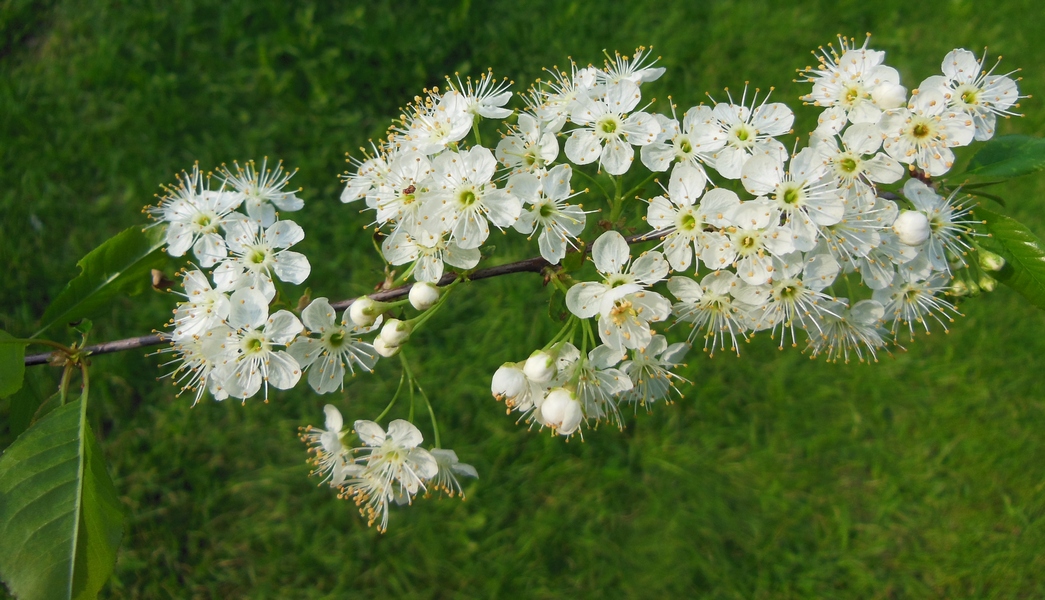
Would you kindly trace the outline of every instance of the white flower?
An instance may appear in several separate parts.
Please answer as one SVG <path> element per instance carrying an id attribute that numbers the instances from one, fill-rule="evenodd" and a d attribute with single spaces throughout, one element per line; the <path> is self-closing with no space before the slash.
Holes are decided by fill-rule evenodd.
<path id="1" fill-rule="evenodd" d="M 638 103 L 641 96 L 637 85 L 627 80 L 605 88 L 605 95 L 598 99 L 587 98 L 579 99 L 570 116 L 571 121 L 581 126 L 571 132 L 565 146 L 567 157 L 576 164 L 581 165 L 596 162 L 611 175 L 621 175 L 629 169 L 634 157 L 632 145 L 643 146 L 653 142 L 661 130 L 659 123 L 650 115 L 644 112 L 631 113 Z"/>
<path id="2" fill-rule="evenodd" d="M 675 276 L 668 280 L 668 288 L 679 301 L 673 305 L 672 310 L 680 322 L 692 323 L 688 341 L 691 345 L 697 335 L 703 333 L 704 341 L 704 350 L 712 357 L 717 349 L 729 349 L 739 353 L 738 336 L 746 340 L 748 327 L 743 312 L 753 307 L 735 301 L 731 293 L 737 284 L 737 276 L 729 271 L 714 271 L 703 278 L 699 284 L 688 277 Z"/>
<path id="3" fill-rule="evenodd" d="M 335 312 L 326 298 L 316 298 L 302 312 L 302 320 L 310 333 L 319 334 L 319 338 L 299 336 L 288 346 L 288 351 L 295 359 L 303 370 L 309 370 L 308 384 L 319 394 L 328 393 L 343 389 L 346 368 L 354 376 L 356 366 L 371 373 L 379 357 L 372 345 L 356 339 L 358 335 L 371 332 L 377 325 L 366 327 L 355 326 L 350 319 L 350 310 L 345 310 L 340 324 L 335 321 Z"/>
<path id="4" fill-rule="evenodd" d="M 901 242 L 909 246 L 918 246 L 928 240 L 931 233 L 929 221 L 925 213 L 915 210 L 905 210 L 899 214 L 893 224 L 892 229 Z"/>
<path id="5" fill-rule="evenodd" d="M 174 370 L 164 377 L 170 377 L 174 385 L 181 385 L 177 395 L 190 391 L 195 393 L 193 407 L 197 404 L 205 392 L 209 391 L 216 400 L 224 400 L 229 396 L 215 376 L 215 369 L 224 356 L 223 345 L 228 333 L 228 328 L 222 324 L 198 335 L 182 337 L 178 339 L 171 338 L 171 346 L 156 352 L 160 354 L 172 353 L 176 356 L 162 366 L 176 365 Z"/>
<path id="6" fill-rule="evenodd" d="M 379 226 L 389 222 L 396 223 L 396 232 L 401 228 L 412 234 L 420 229 L 420 210 L 423 190 L 429 183 L 433 171 L 430 163 L 426 157 L 419 152 L 409 151 L 397 156 L 389 166 L 382 180 L 371 193 L 376 214 L 376 222 Z"/>
<path id="7" fill-rule="evenodd" d="M 656 335 L 645 349 L 637 350 L 632 354 L 632 358 L 621 363 L 620 370 L 631 379 L 632 388 L 621 394 L 620 402 L 629 402 L 644 406 L 649 410 L 651 403 L 668 398 L 670 391 L 674 389 L 681 396 L 672 380 L 687 381 L 670 371 L 678 366 L 688 350 L 688 345 L 684 343 L 668 344 L 664 336 Z"/>
<path id="8" fill-rule="evenodd" d="M 536 351 L 526 360 L 523 368 L 523 372 L 526 378 L 537 383 L 546 383 L 550 381 L 557 375 L 556 362 L 557 356 L 544 351 Z"/>
<path id="9" fill-rule="evenodd" d="M 712 108 L 702 106 L 692 109 L 695 123 L 692 128 L 693 147 L 696 152 L 710 157 L 709 164 L 721 175 L 728 179 L 739 179 L 744 165 L 749 158 L 755 155 L 768 155 L 782 161 L 786 159 L 787 150 L 773 137 L 790 133 L 795 114 L 783 103 L 768 103 L 768 94 L 756 108 L 758 89 L 753 96 L 750 107 L 746 105 L 746 88 L 740 104 L 718 103 Z"/>
<path id="10" fill-rule="evenodd" d="M 672 171 L 666 196 L 657 196 L 651 200 L 647 212 L 647 222 L 657 231 L 667 231 L 660 246 L 664 248 L 664 254 L 673 270 L 682 271 L 688 269 L 693 261 L 694 251 L 698 257 L 704 246 L 705 224 L 702 212 L 720 212 L 726 209 L 728 205 L 714 206 L 695 205 L 703 192 L 707 181 L 703 171 L 681 164 Z M 715 205 L 714 198 L 710 204 Z"/>
<path id="11" fill-rule="evenodd" d="M 255 394 L 264 386 L 266 402 L 269 385 L 278 389 L 288 389 L 296 385 L 301 375 L 301 368 L 295 359 L 285 350 L 278 350 L 274 347 L 289 344 L 303 329 L 301 322 L 290 311 L 282 310 L 268 317 L 268 301 L 260 291 L 243 287 L 230 296 L 232 306 L 228 322 L 227 338 L 223 342 L 224 356 L 215 374 L 225 392 L 230 396 L 245 400 Z"/>
<path id="12" fill-rule="evenodd" d="M 451 90 L 456 91 L 464 97 L 466 106 L 465 111 L 476 117 L 482 117 L 496 119 L 504 119 L 512 114 L 512 110 L 502 108 L 511 98 L 512 94 L 509 90 L 512 82 L 505 79 L 498 82 L 493 78 L 492 70 L 481 75 L 479 79 L 473 81 L 469 76 L 463 84 L 458 77 L 456 86 L 448 76 L 446 80 Z"/>
<path id="13" fill-rule="evenodd" d="M 882 232 L 887 231 L 896 219 L 897 211 L 895 203 L 877 198 L 872 204 L 868 205 L 846 202 L 842 219 L 837 223 L 820 229 L 823 236 L 814 252 L 831 254 L 841 264 L 847 267 L 856 266 L 860 259 L 868 257 L 873 250 L 882 244 Z"/>
<path id="14" fill-rule="evenodd" d="M 498 143 L 495 153 L 497 160 L 514 173 L 525 172 L 532 172 L 553 163 L 558 156 L 559 148 L 555 133 L 542 129 L 541 123 L 538 118 L 528 113 L 521 113 L 518 118 L 517 131 L 505 137 Z"/>
<path id="15" fill-rule="evenodd" d="M 948 261 L 951 256 L 962 264 L 966 264 L 963 255 L 972 248 L 963 236 L 973 235 L 971 227 L 976 221 L 966 219 L 973 207 L 964 205 L 956 200 L 960 190 L 956 190 L 946 199 L 936 194 L 929 186 L 918 180 L 911 178 L 904 184 L 903 194 L 928 221 L 929 233 L 924 249 L 932 266 L 933 270 L 950 272 Z"/>
<path id="16" fill-rule="evenodd" d="M 1020 116 L 1009 109 L 1019 106 L 1015 103 L 1020 98 L 1016 82 L 1006 75 L 998 75 L 992 74 L 997 64 L 988 71 L 982 69 L 986 54 L 978 60 L 973 53 L 964 49 L 955 49 L 947 54 L 942 63 L 943 76 L 934 76 L 927 79 L 920 85 L 921 89 L 930 89 L 935 88 L 942 92 L 947 99 L 950 107 L 961 111 L 972 117 L 975 130 L 975 140 L 988 140 L 994 135 L 997 116 Z"/>
<path id="17" fill-rule="evenodd" d="M 178 304 L 174 312 L 172 339 L 177 340 L 189 337 L 197 337 L 220 325 L 228 318 L 231 306 L 226 294 L 213 289 L 205 274 L 196 269 L 184 273 L 182 282 L 185 292 L 186 301 Z"/>
<path id="18" fill-rule="evenodd" d="M 905 277 L 896 277 L 890 286 L 874 292 L 872 298 L 883 305 L 885 314 L 893 318 L 892 332 L 895 337 L 899 328 L 905 323 L 908 327 L 909 335 L 913 340 L 915 324 L 920 324 L 928 335 L 930 329 L 929 316 L 947 331 L 945 320 L 953 322 L 954 316 L 960 315 L 953 304 L 937 296 L 949 288 L 949 275 L 937 271 L 928 279 L 921 281 L 909 280 Z"/>
<path id="19" fill-rule="evenodd" d="M 693 107 L 686 112 L 681 128 L 677 119 L 658 114 L 653 115 L 661 126 L 661 132 L 653 143 L 642 147 L 640 153 L 643 164 L 652 171 L 660 172 L 668 170 L 674 161 L 704 172 L 703 163 L 712 163 L 712 153 L 725 145 L 725 139 L 717 144 L 706 144 L 702 151 L 698 151 L 695 132 L 697 126 L 711 117 L 711 109 L 707 107 Z"/>
<path id="20" fill-rule="evenodd" d="M 894 183 L 904 175 L 905 170 L 896 160 L 879 151 L 884 137 L 879 127 L 873 124 L 858 124 L 847 128 L 842 136 L 840 147 L 836 136 L 813 136 L 813 148 L 821 155 L 827 168 L 828 174 L 833 177 L 848 203 L 867 205 L 873 203 L 875 195 L 874 183 Z"/>
<path id="21" fill-rule="evenodd" d="M 542 129 L 550 133 L 558 133 L 562 128 L 570 115 L 576 108 L 578 103 L 589 98 L 595 88 L 598 70 L 590 66 L 579 69 L 571 59 L 571 72 L 567 73 L 556 68 L 552 70 L 547 70 L 554 80 L 546 83 L 548 90 L 537 91 L 537 95 L 543 97 L 543 102 L 535 106 L 536 113 L 542 124 Z"/>
<path id="22" fill-rule="evenodd" d="M 467 98 L 457 90 L 451 90 L 440 96 L 432 93 L 428 98 L 412 106 L 411 111 L 400 127 L 393 129 L 392 143 L 396 147 L 405 150 L 413 150 L 429 156 L 439 153 L 452 143 L 459 141 L 465 137 L 471 129 L 474 119 L 473 113 L 469 112 L 470 104 Z"/>
<path id="23" fill-rule="evenodd" d="M 570 379 L 576 379 L 576 398 L 580 403 L 584 419 L 604 420 L 612 422 L 620 429 L 624 427 L 617 403 L 619 397 L 632 388 L 632 379 L 616 366 L 620 363 L 624 356 L 619 350 L 607 345 L 601 345 L 590 351 L 585 360 L 579 360 L 576 364 L 576 372 Z"/>
<path id="24" fill-rule="evenodd" d="M 302 441 L 309 445 L 308 452 L 315 455 L 308 460 L 316 468 L 309 474 L 323 476 L 323 482 L 329 482 L 330 487 L 337 487 L 342 484 L 346 475 L 345 470 L 349 456 L 347 450 L 342 443 L 342 439 L 347 432 L 343 432 L 343 419 L 341 413 L 331 403 L 324 406 L 325 418 L 325 430 L 310 425 L 300 429 L 299 437 Z"/>
<path id="25" fill-rule="evenodd" d="M 355 174 L 347 173 L 341 176 L 346 185 L 340 197 L 341 203 L 348 203 L 364 198 L 368 199 L 368 206 L 375 208 L 370 200 L 372 192 L 383 184 L 390 170 L 388 158 L 374 147 L 374 156 L 364 154 L 365 159 L 361 161 L 357 159 L 350 159 L 356 170 Z"/>
<path id="26" fill-rule="evenodd" d="M 166 237 L 167 251 L 171 256 L 182 257 L 191 247 L 200 265 L 205 268 L 211 267 L 227 256 L 226 243 L 219 231 L 231 224 L 247 218 L 234 210 L 242 204 L 244 197 L 240 193 L 209 189 L 209 177 L 202 176 L 197 163 L 190 174 L 184 171 L 178 177 L 177 187 L 166 187 L 167 194 L 156 207 L 146 209 L 151 217 L 162 223 L 167 223 Z"/>
<path id="27" fill-rule="evenodd" d="M 289 180 L 296 172 L 284 172 L 281 160 L 272 170 L 267 168 L 267 159 L 264 159 L 261 169 L 256 169 L 254 161 L 249 161 L 242 167 L 234 162 L 235 174 L 223 165 L 219 170 L 225 181 L 243 195 L 248 216 L 262 227 L 268 227 L 276 221 L 276 208 L 290 212 L 300 210 L 305 203 L 295 195 L 298 190 L 288 192 L 283 190 Z"/>
<path id="28" fill-rule="evenodd" d="M 218 291 L 228 291 L 244 288 L 258 289 L 269 301 L 275 296 L 275 288 L 272 279 L 273 275 L 291 284 L 300 284 L 308 277 L 311 267 L 305 255 L 287 249 L 303 239 L 304 235 L 302 228 L 292 221 L 278 221 L 262 231 L 254 220 L 229 224 L 225 239 L 232 255 L 216 267 L 213 274 Z"/>
<path id="29" fill-rule="evenodd" d="M 665 278 L 669 266 L 659 251 L 647 252 L 632 263 L 628 246 L 621 234 L 611 230 L 600 236 L 592 246 L 592 255 L 597 269 L 604 277 L 604 282 L 582 282 L 570 288 L 566 298 L 567 308 L 579 318 L 589 318 L 597 314 L 599 334 L 603 342 L 617 349 L 646 347 L 651 338 L 649 323 L 664 320 L 670 313 L 670 303 L 659 294 L 644 289 Z"/>
<path id="30" fill-rule="evenodd" d="M 808 81 L 814 84 L 811 93 L 800 99 L 806 102 L 829 109 L 821 120 L 821 127 L 831 134 L 838 133 L 847 121 L 855 124 L 864 123 L 874 124 L 878 122 L 883 110 L 900 106 L 905 98 L 906 92 L 899 84 L 899 74 L 895 69 L 882 64 L 885 52 L 867 49 L 868 37 L 862 47 L 855 47 L 855 41 L 839 36 L 840 51 L 831 46 L 818 57 L 819 68 L 804 71 Z"/>
<path id="31" fill-rule="evenodd" d="M 785 217 L 785 228 L 791 231 L 794 245 L 797 250 L 808 251 L 815 247 L 817 238 L 821 235 L 820 227 L 837 224 L 844 214 L 844 199 L 835 182 L 826 177 L 826 168 L 819 154 L 811 148 L 805 148 L 792 159 L 789 169 L 785 171 L 783 164 L 773 157 L 764 155 L 754 156 L 743 166 L 741 178 L 746 189 L 753 194 L 770 198 Z"/>
<path id="32" fill-rule="evenodd" d="M 707 251 L 715 254 L 712 260 L 704 259 L 706 264 L 718 266 L 734 262 L 737 275 L 745 282 L 752 285 L 760 285 L 765 283 L 771 278 L 774 268 L 772 260 L 774 256 L 781 257 L 795 250 L 792 231 L 780 225 L 780 210 L 774 202 L 767 199 L 762 199 L 740 203 L 730 214 L 725 215 L 731 225 L 728 236 L 721 238 L 715 246 Z"/>
<path id="33" fill-rule="evenodd" d="M 488 221 L 501 228 L 513 225 L 521 211 L 521 204 L 519 200 L 491 182 L 496 166 L 496 161 L 488 149 L 478 146 L 460 153 L 445 152 L 434 160 L 435 182 L 426 197 L 420 212 L 425 228 L 435 236 L 450 231 L 450 239 L 463 249 L 476 249 L 485 241 L 489 234 Z"/>
<path id="34" fill-rule="evenodd" d="M 507 188 L 511 194 L 529 204 L 529 208 L 523 209 L 513 227 L 521 233 L 532 235 L 539 230 L 540 234 L 538 240 L 541 256 L 551 264 L 557 264 L 565 257 L 567 246 L 576 247 L 571 240 L 576 239 L 583 231 L 586 219 L 585 213 L 580 206 L 567 204 L 566 200 L 572 197 L 570 186 L 572 171 L 569 165 L 557 165 L 539 178 L 528 173 L 514 175 L 508 180 Z"/>
<path id="35" fill-rule="evenodd" d="M 880 126 L 887 137 L 883 145 L 886 152 L 901 163 L 915 164 L 931 176 L 943 175 L 952 167 L 954 160 L 952 147 L 969 145 L 976 131 L 971 116 L 948 107 L 948 100 L 937 88 L 920 92 L 916 90 L 907 108 L 898 108 L 887 111 L 880 121 Z"/>
<path id="36" fill-rule="evenodd" d="M 739 300 L 757 307 L 751 311 L 752 329 L 757 330 L 770 329 L 774 340 L 779 330 L 781 349 L 790 336 L 792 347 L 797 345 L 796 326 L 810 333 L 822 333 L 821 322 L 833 309 L 828 296 L 820 291 L 833 282 L 839 271 L 839 265 L 830 255 L 818 254 L 804 261 L 802 254 L 797 252 L 782 259 L 774 259 L 775 273 L 770 284 L 760 286 L 740 285 L 732 294 Z"/>
<path id="37" fill-rule="evenodd" d="M 430 482 L 430 487 L 443 492 L 452 497 L 457 493 L 463 500 L 465 495 L 457 476 L 478 478 L 478 473 L 473 466 L 460 462 L 455 452 L 449 449 L 434 448 L 429 451 L 437 463 L 437 472 Z"/>
<path id="38" fill-rule="evenodd" d="M 869 360 L 877 361 L 877 351 L 885 346 L 881 333 L 882 320 L 885 313 L 883 306 L 876 300 L 861 300 L 850 308 L 845 306 L 847 299 L 841 298 L 836 301 L 824 312 L 819 335 L 810 334 L 808 349 L 811 351 L 811 357 L 815 358 L 821 353 L 826 354 L 828 362 L 836 362 L 841 358 L 847 365 L 852 354 L 861 362 L 865 361 L 864 350 L 869 354 Z"/>
<path id="39" fill-rule="evenodd" d="M 481 257 L 478 249 L 466 249 L 451 241 L 447 242 L 443 236 L 434 236 L 420 231 L 417 239 L 405 232 L 401 231 L 382 242 L 382 250 L 385 257 L 393 266 L 414 262 L 412 274 L 416 281 L 438 284 L 443 274 L 445 263 L 463 270 L 469 270 L 477 265 Z"/>
<path id="40" fill-rule="evenodd" d="M 506 363 L 497 369 L 491 381 L 491 391 L 495 399 L 504 401 L 508 411 L 515 410 L 525 413 L 533 409 L 538 399 L 543 398 L 544 389 L 541 384 L 528 378 L 518 363 Z"/>
<path id="41" fill-rule="evenodd" d="M 651 54 L 652 48 L 639 47 L 632 57 L 622 56 L 619 52 L 615 52 L 611 62 L 607 60 L 605 69 L 597 73 L 598 80 L 605 84 L 614 85 L 624 81 L 639 85 L 645 82 L 654 81 L 662 76 L 666 69 L 662 67 L 652 67 L 660 58 L 647 61 Z"/>
<path id="42" fill-rule="evenodd" d="M 355 431 L 365 445 L 351 450 L 357 456 L 354 461 L 358 468 L 353 470 L 353 477 L 344 484 L 343 489 L 347 496 L 354 498 L 362 513 L 372 525 L 376 523 L 380 531 L 386 531 L 388 520 L 388 501 L 402 495 L 408 503 L 417 492 L 424 488 L 424 482 L 436 476 L 438 472 L 438 465 L 435 458 L 425 449 L 418 447 L 423 440 L 421 433 L 414 425 L 404 420 L 393 420 L 389 425 L 387 433 L 375 422 L 358 419 L 354 425 Z"/>

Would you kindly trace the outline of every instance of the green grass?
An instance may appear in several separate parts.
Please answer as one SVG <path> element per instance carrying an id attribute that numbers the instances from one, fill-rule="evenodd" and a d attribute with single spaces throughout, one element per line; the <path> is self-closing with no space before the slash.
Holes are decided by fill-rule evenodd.
<path id="1" fill-rule="evenodd" d="M 352 507 L 309 479 L 297 427 L 322 419 L 322 404 L 333 400 L 349 419 L 376 417 L 399 381 L 394 360 L 381 364 L 375 376 L 358 377 L 333 399 L 299 391 L 274 394 L 271 403 L 191 403 L 157 381 L 159 359 L 134 352 L 93 359 L 91 417 L 130 519 L 114 576 L 103 596 L 120 598 L 251 597 L 555 598 L 559 597 L 856 598 L 1024 598 L 1045 596 L 1045 316 L 1007 288 L 966 303 L 950 334 L 924 337 L 875 365 L 831 365 L 776 348 L 766 335 L 745 346 L 743 358 L 690 356 L 684 400 L 632 417 L 623 433 L 605 426 L 569 443 L 518 426 L 489 395 L 489 377 L 504 360 L 519 360 L 553 334 L 538 277 L 522 274 L 470 284 L 413 344 L 418 373 L 439 411 L 444 443 L 481 472 L 466 500 L 428 500 L 393 512 L 387 535 L 368 529 Z M 868 30 L 910 87 L 937 70 L 944 53 L 958 46 L 1005 55 L 1004 68 L 1023 67 L 1024 118 L 1003 122 L 1000 133 L 1045 134 L 1045 52 L 1038 27 L 1045 13 L 1036 2 L 1009 2 L 993 9 L 977 2 L 818 2 L 782 8 L 767 2 L 605 3 L 537 1 L 440 3 L 423 9 L 378 1 L 333 9 L 327 3 L 187 2 L 108 6 L 93 2 L 0 2 L 0 265 L 0 327 L 16 335 L 28 334 L 46 306 L 76 271 L 75 261 L 106 238 L 144 219 L 139 210 L 178 169 L 270 156 L 295 167 L 307 208 L 293 217 L 306 228 L 312 290 L 336 300 L 364 293 L 381 279 L 364 225 L 369 219 L 337 201 L 344 154 L 380 135 L 404 103 L 447 73 L 476 74 L 489 67 L 523 85 L 554 63 L 599 61 L 602 51 L 653 44 L 669 72 L 648 88 L 662 111 L 669 93 L 681 109 L 749 81 L 795 106 L 804 87 L 791 81 L 817 45 Z M 165 321 L 174 299 L 154 293 L 118 303 L 95 323 L 95 341 L 145 333 Z M 1045 235 L 1045 181 L 1039 176 L 1008 185 L 1009 213 Z M 34 367 L 25 393 L 49 394 L 57 379 L 47 367 Z M 499 241 L 495 262 L 521 258 L 537 248 Z M 0 448 L 11 442 L 8 404 L 0 401 Z M 816 112 L 799 109 L 798 133 L 809 131 Z"/>

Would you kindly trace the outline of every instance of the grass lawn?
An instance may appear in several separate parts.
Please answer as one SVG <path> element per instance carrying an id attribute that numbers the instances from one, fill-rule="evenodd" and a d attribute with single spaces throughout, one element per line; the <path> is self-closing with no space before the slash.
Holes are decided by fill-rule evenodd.
<path id="1" fill-rule="evenodd" d="M 113 577 L 101 596 L 117 598 L 662 598 L 1045 598 L 1045 314 L 1007 288 L 966 302 L 949 335 L 937 330 L 874 364 L 828 365 L 759 336 L 738 357 L 689 355 L 683 400 L 629 417 L 625 431 L 605 426 L 568 442 L 521 427 L 490 397 L 490 376 L 503 361 L 521 359 L 556 333 L 538 276 L 520 274 L 470 283 L 411 345 L 419 376 L 439 412 L 443 442 L 480 471 L 465 501 L 431 499 L 393 510 L 388 534 L 368 529 L 353 507 L 310 478 L 297 427 L 322 420 L 322 405 L 333 401 L 349 421 L 378 415 L 400 379 L 396 361 L 380 362 L 376 375 L 353 378 L 341 394 L 321 397 L 301 389 L 261 401 L 192 404 L 157 379 L 160 359 L 135 351 L 93 360 L 90 416 L 130 519 Z M 381 135 L 402 104 L 449 73 L 478 74 L 490 67 L 521 90 L 547 66 L 601 61 L 603 49 L 626 51 L 651 43 L 668 73 L 642 90 L 663 113 L 669 94 L 680 110 L 750 82 L 797 109 L 796 130 L 804 143 L 818 113 L 795 100 L 808 89 L 794 77 L 836 33 L 859 37 L 868 31 L 909 88 L 938 71 L 943 55 L 957 46 L 1004 55 L 1003 71 L 1022 67 L 1023 118 L 1003 121 L 998 132 L 1045 135 L 1045 49 L 1040 36 L 1045 11 L 1038 2 L 818 2 L 527 2 L 349 3 L 204 1 L 117 3 L 8 1 L 0 4 L 0 329 L 27 336 L 51 300 L 76 273 L 75 260 L 118 231 L 145 222 L 140 208 L 180 169 L 269 156 L 293 167 L 307 207 L 292 218 L 304 226 L 314 294 L 340 300 L 365 293 L 381 280 L 381 265 L 357 208 L 338 203 L 345 154 Z M 93 342 L 143 334 L 162 325 L 176 299 L 151 293 L 119 302 L 94 321 Z M 1008 213 L 1045 236 L 1045 177 L 1038 175 L 1005 186 Z M 23 393 L 47 397 L 57 383 L 53 369 L 33 367 Z M 504 240 L 488 264 L 536 255 L 536 245 Z M 9 402 L 0 401 L 0 449 L 13 440 Z"/>

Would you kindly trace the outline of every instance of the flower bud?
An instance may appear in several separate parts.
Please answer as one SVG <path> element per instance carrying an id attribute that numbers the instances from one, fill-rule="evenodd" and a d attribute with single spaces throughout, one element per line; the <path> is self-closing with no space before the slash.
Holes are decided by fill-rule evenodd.
<path id="1" fill-rule="evenodd" d="M 531 380 L 538 383 L 546 383 L 552 379 L 556 374 L 557 370 L 555 366 L 555 357 L 548 353 L 543 351 L 536 351 L 526 360 L 523 370 L 526 376 Z"/>
<path id="2" fill-rule="evenodd" d="M 417 310 L 424 311 L 432 307 L 438 300 L 440 296 L 440 292 L 437 286 L 427 282 L 417 282 L 411 287 L 408 297 L 411 305 Z"/>
<path id="3" fill-rule="evenodd" d="M 377 302 L 368 297 L 361 297 L 353 302 L 350 307 L 349 313 L 351 321 L 357 326 L 362 327 L 366 327 L 372 325 L 383 310 L 384 303 Z"/>
<path id="4" fill-rule="evenodd" d="M 412 327 L 409 323 L 396 319 L 389 319 L 383 326 L 379 335 L 379 339 L 383 341 L 386 346 L 391 347 L 397 347 L 401 345 L 409 339 Z"/>
<path id="5" fill-rule="evenodd" d="M 995 290 L 997 286 L 997 280 L 987 275 L 983 275 L 979 282 L 979 285 L 982 290 L 986 292 L 991 292 Z"/>
<path id="6" fill-rule="evenodd" d="M 982 269 L 986 271 L 1000 271 L 1005 266 L 1006 262 L 1003 257 L 990 251 L 982 250 L 979 255 L 979 264 Z"/>
<path id="7" fill-rule="evenodd" d="M 871 92 L 871 98 L 878 107 L 884 110 L 902 107 L 906 102 L 906 98 L 907 90 L 901 85 L 893 83 L 882 83 L 874 88 Z"/>
<path id="8" fill-rule="evenodd" d="M 378 354 L 386 358 L 392 357 L 399 353 L 400 349 L 400 346 L 388 346 L 379 335 L 375 340 L 373 345 Z"/>
<path id="9" fill-rule="evenodd" d="M 514 363 L 504 363 L 494 374 L 491 385 L 491 392 L 496 399 L 509 401 L 517 397 L 526 389 L 527 383 L 526 378 L 522 370 Z"/>
<path id="10" fill-rule="evenodd" d="M 583 415 L 580 404 L 569 391 L 562 388 L 557 388 L 550 391 L 541 406 L 541 411 L 544 423 L 553 428 L 561 435 L 569 435 L 575 432 L 583 419 Z"/>
<path id="11" fill-rule="evenodd" d="M 969 291 L 969 295 L 973 297 L 979 296 L 981 292 L 981 289 L 977 283 L 973 281 L 969 281 L 968 284 Z"/>
<path id="12" fill-rule="evenodd" d="M 968 286 L 965 281 L 959 279 L 954 281 L 948 293 L 953 296 L 963 297 L 970 294 L 970 290 Z"/>
<path id="13" fill-rule="evenodd" d="M 925 214 L 918 211 L 903 211 L 897 217 L 893 224 L 892 228 L 898 237 L 901 243 L 910 246 L 917 246 L 923 243 L 928 239 L 931 232 L 928 219 Z"/>

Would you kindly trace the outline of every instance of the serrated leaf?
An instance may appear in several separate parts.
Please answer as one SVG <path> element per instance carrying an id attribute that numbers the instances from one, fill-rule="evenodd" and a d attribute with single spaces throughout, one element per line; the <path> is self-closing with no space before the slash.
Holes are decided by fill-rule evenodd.
<path id="1" fill-rule="evenodd" d="M 986 142 L 983 147 L 971 160 L 964 174 L 990 178 L 1010 179 L 1045 169 L 1045 139 L 1022 135 L 1011 135 L 995 138 Z"/>
<path id="2" fill-rule="evenodd" d="M 86 420 L 81 401 L 74 401 L 54 410 L 22 434 L 0 457 L 0 558 L 0 576 L 15 596 L 23 600 L 48 599 L 94 598 L 111 574 L 122 531 L 123 515 L 110 478 L 105 470 L 100 451 Z"/>
<path id="3" fill-rule="evenodd" d="M 41 320 L 41 327 L 36 336 L 43 332 L 56 322 L 69 322 L 91 315 L 99 309 L 105 307 L 112 298 L 120 294 L 134 295 L 151 287 L 151 270 L 166 263 L 166 258 L 161 251 L 164 241 L 163 229 L 153 227 L 144 231 L 139 227 L 132 227 L 111 238 L 82 258 L 78 263 L 81 273 L 68 284 L 46 310 Z"/>
<path id="4" fill-rule="evenodd" d="M 993 277 L 1012 288 L 1038 307 L 1045 310 L 1045 244 L 1025 226 L 1013 219 L 979 206 L 974 212 L 977 216 L 986 220 L 986 226 L 991 235 L 983 245 L 1005 258 L 1006 264 L 1001 271 L 990 273 Z"/>
<path id="5" fill-rule="evenodd" d="M 17 392 L 23 385 L 25 367 L 24 363 L 25 351 L 25 344 L 19 343 L 10 343 L 6 341 L 16 339 L 5 331 L 0 330 L 0 398 L 5 398 Z"/>

